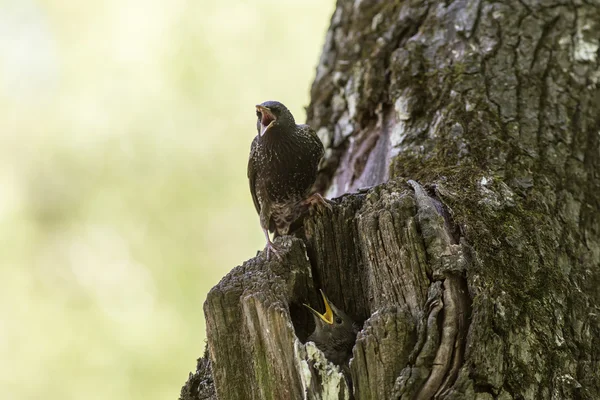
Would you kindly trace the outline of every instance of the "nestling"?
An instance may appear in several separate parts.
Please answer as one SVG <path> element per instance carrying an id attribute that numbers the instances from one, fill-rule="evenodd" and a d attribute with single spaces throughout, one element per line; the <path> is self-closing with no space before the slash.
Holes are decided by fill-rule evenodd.
<path id="1" fill-rule="evenodd" d="M 323 298 L 326 312 L 322 314 L 305 304 L 305 305 L 313 314 L 316 326 L 314 332 L 308 337 L 307 341 L 312 341 L 324 354 L 329 361 L 337 365 L 344 367 L 349 361 L 359 328 L 352 320 L 349 316 L 339 309 L 329 301 L 321 289 L 321 294 Z"/>
<path id="2" fill-rule="evenodd" d="M 269 232 L 274 232 L 275 236 L 288 234 L 290 225 L 306 211 L 311 203 L 320 203 L 330 207 L 321 196 L 317 194 L 310 196 L 310 190 L 316 179 L 319 163 L 324 153 L 323 145 L 314 131 L 307 125 L 297 125 L 292 114 L 282 103 L 275 101 L 268 101 L 256 106 L 257 124 L 257 135 L 252 142 L 248 166 L 248 177 L 253 201 L 260 218 L 260 224 L 266 239 L 266 256 L 268 261 L 270 253 L 274 253 L 279 258 L 278 250 L 269 237 Z"/>

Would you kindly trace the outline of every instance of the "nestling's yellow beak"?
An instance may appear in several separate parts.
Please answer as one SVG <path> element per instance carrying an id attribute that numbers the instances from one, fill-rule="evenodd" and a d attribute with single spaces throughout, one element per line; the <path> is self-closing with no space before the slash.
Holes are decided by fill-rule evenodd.
<path id="1" fill-rule="evenodd" d="M 333 312 L 329 304 L 329 302 L 326 296 L 322 290 L 320 290 L 322 296 L 324 301 L 325 309 L 325 313 L 323 314 L 320 313 L 305 303 L 304 306 L 308 308 L 314 314 L 320 318 L 325 322 L 328 324 L 332 325 L 333 323 Z"/>

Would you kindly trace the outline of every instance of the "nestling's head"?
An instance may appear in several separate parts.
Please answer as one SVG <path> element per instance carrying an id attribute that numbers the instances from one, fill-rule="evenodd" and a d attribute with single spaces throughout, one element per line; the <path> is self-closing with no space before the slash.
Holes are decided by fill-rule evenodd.
<path id="1" fill-rule="evenodd" d="M 325 337 L 326 336 L 354 338 L 358 332 L 358 328 L 351 318 L 329 301 L 323 291 L 321 290 L 321 294 L 323 298 L 325 307 L 325 313 L 322 314 L 306 304 L 305 305 L 313 314 L 316 325 L 314 335 Z"/>
<path id="2" fill-rule="evenodd" d="M 256 105 L 257 125 L 258 134 L 261 138 L 268 132 L 277 131 L 288 128 L 295 128 L 295 121 L 293 116 L 289 110 L 281 103 L 276 101 L 267 101 L 259 105 Z"/>

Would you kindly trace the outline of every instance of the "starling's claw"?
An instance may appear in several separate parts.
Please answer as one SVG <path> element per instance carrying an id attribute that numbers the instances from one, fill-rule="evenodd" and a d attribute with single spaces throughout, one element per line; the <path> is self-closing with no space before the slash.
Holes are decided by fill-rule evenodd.
<path id="1" fill-rule="evenodd" d="M 276 256 L 278 260 L 282 261 L 282 257 L 279 253 L 279 250 L 270 239 L 268 231 L 269 230 L 263 229 L 267 242 L 266 247 L 265 245 L 266 256 L 266 260 L 269 261 L 270 259 L 270 253 L 272 252 Z"/>
<path id="2" fill-rule="evenodd" d="M 314 193 L 314 194 L 310 196 L 305 200 L 305 204 L 312 206 L 320 205 L 325 207 L 325 208 L 330 211 L 334 211 L 333 210 L 332 206 L 329 201 L 324 198 L 318 193 Z"/>
<path id="3" fill-rule="evenodd" d="M 279 249 L 271 242 L 265 246 L 266 256 L 266 260 L 269 261 L 270 259 L 270 253 L 273 253 L 279 261 L 282 261 L 283 259 L 279 252 Z"/>

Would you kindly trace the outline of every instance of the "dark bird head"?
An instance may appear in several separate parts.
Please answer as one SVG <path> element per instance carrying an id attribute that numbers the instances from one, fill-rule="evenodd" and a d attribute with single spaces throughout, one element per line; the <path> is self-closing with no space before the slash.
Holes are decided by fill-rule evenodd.
<path id="1" fill-rule="evenodd" d="M 328 359 L 336 364 L 341 365 L 347 362 L 350 357 L 353 346 L 359 329 L 352 319 L 329 301 L 321 289 L 321 294 L 323 298 L 325 307 L 325 314 L 320 313 L 308 305 L 304 304 L 313 314 L 316 326 L 314 332 L 309 336 L 308 340 L 314 342 L 319 349 L 323 351 L 325 355 Z"/>
<path id="2" fill-rule="evenodd" d="M 271 133 L 279 131 L 285 131 L 290 128 L 293 130 L 296 126 L 294 118 L 290 111 L 281 103 L 276 101 L 267 101 L 259 105 L 256 105 L 257 123 L 257 128 L 259 137 L 263 137 L 267 132 Z"/>

